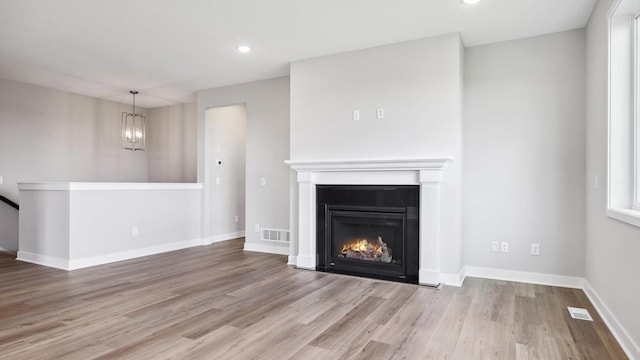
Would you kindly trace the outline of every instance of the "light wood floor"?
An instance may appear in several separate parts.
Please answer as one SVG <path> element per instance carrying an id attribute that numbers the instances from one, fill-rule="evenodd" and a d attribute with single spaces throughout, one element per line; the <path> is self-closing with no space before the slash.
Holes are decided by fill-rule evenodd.
<path id="1" fill-rule="evenodd" d="M 449 287 L 437 290 L 424 287 L 301 270 L 287 266 L 285 256 L 243 252 L 241 239 L 107 265 L 67 272 L 19 262 L 9 255 L 0 255 L 0 359 L 24 359 L 333 359 L 613 359 L 626 357 L 581 290 L 469 278 L 461 288 Z M 586 307 L 595 318 L 594 322 L 570 319 L 565 306 Z"/>

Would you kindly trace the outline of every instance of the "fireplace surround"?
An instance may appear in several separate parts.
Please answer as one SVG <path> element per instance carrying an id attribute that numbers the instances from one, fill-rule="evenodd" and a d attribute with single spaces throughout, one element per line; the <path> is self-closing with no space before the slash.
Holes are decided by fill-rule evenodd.
<path id="1" fill-rule="evenodd" d="M 285 162 L 296 172 L 297 186 L 297 216 L 293 220 L 297 225 L 297 235 L 292 241 L 289 263 L 303 269 L 316 270 L 319 263 L 317 251 L 317 217 L 316 188 L 322 185 L 379 185 L 396 186 L 415 185 L 419 186 L 419 197 L 418 284 L 432 286 L 439 286 L 442 276 L 440 268 L 440 187 L 446 165 L 453 160 L 446 158 L 406 158 L 400 159 L 350 160 L 290 160 Z"/>

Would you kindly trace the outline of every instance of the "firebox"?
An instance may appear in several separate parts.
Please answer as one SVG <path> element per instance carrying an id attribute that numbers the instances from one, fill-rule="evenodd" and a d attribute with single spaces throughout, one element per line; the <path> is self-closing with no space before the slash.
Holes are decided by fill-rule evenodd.
<path id="1" fill-rule="evenodd" d="M 419 253 L 418 249 L 419 229 L 419 186 L 382 186 L 318 185 L 316 189 L 317 217 L 317 270 L 418 284 Z"/>

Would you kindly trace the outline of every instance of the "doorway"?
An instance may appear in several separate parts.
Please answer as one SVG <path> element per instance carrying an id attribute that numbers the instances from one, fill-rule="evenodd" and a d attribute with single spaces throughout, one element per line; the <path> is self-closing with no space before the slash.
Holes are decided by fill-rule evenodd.
<path id="1" fill-rule="evenodd" d="M 205 137 L 206 167 L 205 180 L 206 196 L 205 200 L 209 210 L 209 227 L 208 232 L 213 241 L 220 241 L 244 236 L 245 226 L 246 160 L 246 106 L 242 104 L 208 109 L 205 114 Z"/>

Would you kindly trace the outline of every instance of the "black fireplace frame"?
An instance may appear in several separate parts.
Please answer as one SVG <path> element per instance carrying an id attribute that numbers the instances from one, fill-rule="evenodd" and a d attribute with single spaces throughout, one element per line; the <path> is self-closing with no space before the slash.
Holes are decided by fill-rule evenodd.
<path id="1" fill-rule="evenodd" d="M 316 190 L 316 220 L 316 237 L 317 271 L 329 272 L 416 284 L 418 283 L 419 254 L 419 186 L 355 185 L 317 185 Z M 393 254 L 393 258 L 400 259 L 399 263 L 368 262 L 359 260 L 343 259 L 332 256 L 331 245 L 332 224 L 334 215 L 338 217 L 384 219 L 400 221 L 401 241 L 402 249 L 401 254 Z"/>

